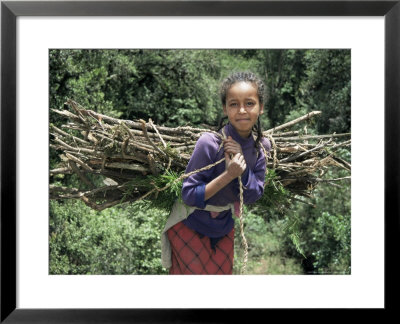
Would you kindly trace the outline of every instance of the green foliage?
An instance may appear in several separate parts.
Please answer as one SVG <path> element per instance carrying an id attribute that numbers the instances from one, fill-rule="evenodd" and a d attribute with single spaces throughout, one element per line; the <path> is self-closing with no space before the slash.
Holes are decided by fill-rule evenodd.
<path id="1" fill-rule="evenodd" d="M 168 126 L 176 126 L 183 120 L 192 124 L 207 123 L 215 124 L 215 120 L 209 120 L 216 117 L 216 98 L 214 89 L 220 74 L 216 51 L 192 50 L 50 50 L 50 107 L 60 109 L 67 98 L 71 98 L 87 108 L 112 116 L 127 119 L 146 119 L 151 118 L 157 124 L 164 124 Z"/>
<path id="2" fill-rule="evenodd" d="M 304 251 L 301 246 L 301 234 L 299 233 L 300 229 L 299 225 L 301 220 L 295 215 L 293 215 L 289 218 L 285 219 L 286 223 L 284 227 L 283 226 L 283 231 L 288 234 L 288 235 L 295 247 L 298 252 L 305 258 L 306 258 Z"/>
<path id="3" fill-rule="evenodd" d="M 283 123 L 286 115 L 291 111 L 301 108 L 298 102 L 301 81 L 302 81 L 305 75 L 305 69 L 303 61 L 305 50 L 268 50 L 261 53 L 262 59 L 259 63 L 259 67 L 260 75 L 268 75 L 266 82 L 268 90 L 268 102 L 266 108 L 268 117 L 271 121 L 272 127 Z"/>
<path id="4" fill-rule="evenodd" d="M 305 271 L 312 273 L 345 274 L 350 274 L 351 268 L 351 207 L 350 203 L 351 189 L 343 179 L 339 186 L 334 186 L 326 184 L 318 186 L 314 191 L 314 200 L 315 208 L 310 206 L 294 202 L 284 219 L 287 224 L 292 224 L 295 219 L 294 230 L 298 235 L 294 242 L 290 236 L 285 238 L 285 243 L 288 255 L 296 256 L 301 250 L 308 259 L 301 262 L 306 261 L 311 264 Z M 343 171 L 334 169 L 328 172 L 327 178 L 343 177 L 345 175 Z M 349 153 L 348 150 L 346 154 L 342 154 L 342 158 Z"/>
<path id="5" fill-rule="evenodd" d="M 308 112 L 314 110 L 322 110 L 325 117 L 317 119 L 317 132 L 348 132 L 350 128 L 350 69 L 351 59 L 349 50 L 163 50 L 137 50 L 50 50 L 50 108 L 62 108 L 67 98 L 72 98 L 87 108 L 113 116 L 128 119 L 151 118 L 157 124 L 173 126 L 189 123 L 194 125 L 205 124 L 214 125 L 222 114 L 218 93 L 219 82 L 232 71 L 249 70 L 257 72 L 267 85 L 268 102 L 265 104 L 266 114 L 261 122 L 265 128 L 282 123 L 295 111 Z M 57 123 L 59 118 L 51 114 L 49 118 Z"/>
<path id="6" fill-rule="evenodd" d="M 117 117 L 121 116 L 121 112 L 113 107 L 112 103 L 106 99 L 108 72 L 108 67 L 111 57 L 110 52 L 98 50 L 49 50 L 50 80 L 50 108 L 61 109 L 65 101 L 69 98 L 74 100 L 86 108 L 107 114 L 113 117 Z M 57 123 L 58 119 L 51 113 L 51 120 Z"/>
<path id="7" fill-rule="evenodd" d="M 278 211 L 282 211 L 289 207 L 290 199 L 289 191 L 282 186 L 280 182 L 276 178 L 277 176 L 275 170 L 271 169 L 266 171 L 265 180 L 264 195 L 258 200 L 256 205 L 250 207 L 254 209 L 259 213 L 268 212 L 272 208 Z"/>
<path id="8" fill-rule="evenodd" d="M 292 119 L 292 117 L 316 110 L 324 112 L 322 118 L 317 118 L 315 127 L 318 133 L 350 132 L 351 122 L 350 108 L 351 100 L 351 54 L 349 50 L 265 50 L 258 52 L 258 65 L 257 70 L 260 75 L 267 76 L 266 81 L 269 99 L 266 108 L 266 112 L 271 122 L 272 127 Z"/>
<path id="9" fill-rule="evenodd" d="M 176 199 L 182 201 L 182 195 L 181 193 L 183 180 L 179 179 L 183 172 L 179 174 L 171 170 L 165 170 L 164 173 L 156 175 L 149 175 L 135 178 L 134 180 L 127 182 L 124 191 L 124 196 L 121 202 L 121 204 L 129 200 L 133 191 L 140 188 L 143 191 L 148 191 L 154 190 L 154 192 L 141 200 L 141 208 L 151 211 L 153 209 L 157 209 L 169 213 Z"/>
<path id="10" fill-rule="evenodd" d="M 167 212 L 171 211 L 173 205 L 176 200 L 182 201 L 182 188 L 183 180 L 177 180 L 182 175 L 170 170 L 158 176 L 150 176 L 151 182 L 154 187 L 161 189 L 168 186 L 165 190 L 161 191 L 156 195 L 156 199 L 151 199 L 146 200 L 147 205 L 151 207 L 155 207 L 159 209 L 164 210 Z"/>
<path id="11" fill-rule="evenodd" d="M 248 245 L 248 251 L 247 274 L 302 274 L 303 270 L 299 261 L 294 257 L 288 256 L 286 252 L 286 246 L 283 244 L 285 235 L 282 229 L 284 225 L 282 220 L 276 221 L 262 217 L 258 214 L 246 209 L 244 214 L 245 234 Z M 241 273 L 243 254 L 243 250 L 240 232 L 239 221 L 235 217 L 235 241 L 234 274 Z"/>
<path id="12" fill-rule="evenodd" d="M 250 207 L 255 214 L 262 215 L 266 221 L 271 216 L 271 208 L 281 215 L 287 215 L 288 211 L 291 207 L 291 196 L 288 190 L 284 188 L 276 178 L 275 170 L 271 169 L 266 173 L 265 180 L 264 195 L 259 199 L 255 205 Z M 290 238 L 296 249 L 305 258 L 304 252 L 300 244 L 300 229 L 299 224 L 300 220 L 295 213 L 290 218 L 286 216 L 284 224 L 282 224 L 281 230 Z"/>
<path id="13" fill-rule="evenodd" d="M 350 262 L 350 239 L 351 235 L 350 228 L 350 217 L 339 214 L 331 214 L 328 212 L 322 212 L 322 214 L 317 218 L 315 226 L 312 231 L 312 240 L 319 243 L 318 249 L 312 254 L 315 258 L 314 268 L 315 267 L 318 273 L 335 273 L 350 274 L 351 267 Z"/>
<path id="14" fill-rule="evenodd" d="M 318 133 L 331 133 L 335 132 L 339 133 L 350 132 L 351 126 L 351 63 L 350 50 L 307 50 L 304 57 L 304 62 L 306 66 L 306 77 L 302 82 L 302 94 L 300 100 L 309 107 L 309 110 L 321 110 L 323 114 L 323 118 L 318 118 L 317 129 Z"/>
<path id="15" fill-rule="evenodd" d="M 50 265 L 49 274 L 56 274 L 161 274 L 166 272 L 161 266 L 160 253 L 161 255 L 160 236 L 166 218 L 166 214 L 156 209 L 149 210 L 143 212 L 139 203 L 123 208 L 112 208 L 99 212 L 94 211 L 79 201 L 68 201 L 62 202 L 50 201 L 50 220 L 49 239 Z"/>

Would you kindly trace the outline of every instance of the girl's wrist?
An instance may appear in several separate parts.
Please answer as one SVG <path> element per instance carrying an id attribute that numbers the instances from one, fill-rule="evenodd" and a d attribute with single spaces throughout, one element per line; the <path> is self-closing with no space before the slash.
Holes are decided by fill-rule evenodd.
<path id="1" fill-rule="evenodd" d="M 226 170 L 224 172 L 220 174 L 220 175 L 205 186 L 204 200 L 206 201 L 216 194 L 219 191 L 230 183 L 234 178 L 231 177 Z"/>
<path id="2" fill-rule="evenodd" d="M 228 183 L 234 180 L 236 177 L 231 175 L 226 169 L 223 174 L 222 173 L 223 178 L 227 180 L 228 182 Z"/>

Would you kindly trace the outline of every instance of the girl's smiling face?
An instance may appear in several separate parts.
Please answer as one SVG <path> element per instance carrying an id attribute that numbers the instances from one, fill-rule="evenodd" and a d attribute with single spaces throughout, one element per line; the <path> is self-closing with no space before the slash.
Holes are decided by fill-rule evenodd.
<path id="1" fill-rule="evenodd" d="M 263 112 L 263 105 L 260 104 L 257 89 L 252 83 L 241 81 L 242 82 L 237 82 L 232 85 L 227 92 L 226 99 L 226 105 L 223 106 L 224 114 L 228 117 L 229 121 L 241 137 L 246 138 L 251 134 L 252 129 L 258 118 Z"/>

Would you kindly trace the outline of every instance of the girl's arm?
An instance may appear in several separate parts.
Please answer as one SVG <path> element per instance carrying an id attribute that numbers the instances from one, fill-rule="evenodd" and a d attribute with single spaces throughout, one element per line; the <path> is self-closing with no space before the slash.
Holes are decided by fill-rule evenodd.
<path id="1" fill-rule="evenodd" d="M 260 156 L 256 163 L 256 164 L 253 170 L 250 169 L 246 170 L 246 174 L 242 178 L 243 185 L 244 187 L 243 194 L 244 204 L 250 204 L 256 202 L 262 196 L 264 192 L 265 172 L 266 172 L 265 159 L 263 154 L 260 154 Z"/>
<path id="2" fill-rule="evenodd" d="M 182 199 L 186 205 L 200 208 L 204 208 L 206 205 L 204 197 L 205 195 L 205 188 L 212 178 L 214 168 L 197 173 L 196 173 L 187 178 L 183 181 L 182 192 Z M 216 162 L 215 158 L 219 149 L 219 144 L 213 134 L 208 133 L 204 133 L 198 140 L 186 169 L 186 173 L 199 169 Z M 223 182 L 228 180 L 226 177 Z"/>
<path id="3" fill-rule="evenodd" d="M 185 204 L 189 206 L 194 206 L 200 208 L 204 208 L 208 199 L 213 196 L 233 180 L 243 173 L 246 169 L 246 163 L 242 154 L 237 154 L 231 159 L 227 153 L 225 156 L 227 165 L 226 170 L 222 174 L 215 178 L 212 177 L 213 169 L 206 170 L 192 175 L 184 180 L 182 188 L 182 198 Z M 215 162 L 215 158 L 219 149 L 219 144 L 211 133 L 206 133 L 201 136 L 197 142 L 191 158 L 188 164 L 186 171 L 187 173 L 201 168 Z"/>
<path id="4" fill-rule="evenodd" d="M 221 174 L 206 185 L 205 188 L 204 200 L 207 200 L 213 196 L 232 181 L 242 174 L 246 169 L 246 163 L 244 158 L 242 154 L 238 153 L 231 159 L 228 153 L 225 153 L 225 157 L 227 165 L 227 169 Z"/>

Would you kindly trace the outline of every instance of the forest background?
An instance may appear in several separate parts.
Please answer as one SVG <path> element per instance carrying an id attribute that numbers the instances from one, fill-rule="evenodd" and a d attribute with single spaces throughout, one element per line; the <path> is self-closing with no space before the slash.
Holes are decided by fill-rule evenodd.
<path id="1" fill-rule="evenodd" d="M 228 50 L 126 50 L 80 50 L 54 49 L 49 51 L 49 108 L 63 109 L 66 99 L 72 99 L 84 107 L 112 117 L 134 120 L 151 118 L 155 124 L 173 127 L 188 125 L 206 127 L 215 127 L 223 113 L 218 93 L 220 81 L 232 72 L 248 70 L 257 73 L 267 85 L 267 100 L 261 126 L 266 130 L 316 110 L 323 111 L 320 116 L 291 128 L 301 133 L 316 134 L 351 133 L 351 50 L 255 50 L 234 49 Z M 276 199 L 267 212 L 253 205 L 245 209 L 245 233 L 249 246 L 247 274 L 351 274 L 351 181 L 344 180 L 334 186 L 321 182 L 313 192 L 312 206 L 294 200 Z M 49 274 L 166 274 L 167 270 L 161 266 L 160 236 L 169 212 L 142 201 L 109 208 L 100 212 L 91 209 L 78 200 L 50 200 L 49 231 Z M 50 177 L 50 184 L 80 187 L 79 180 L 75 175 L 56 175 Z M 235 260 L 234 273 L 239 273 L 241 254 L 239 230 L 235 239 Z M 50 169 L 55 168 L 60 160 L 60 152 L 50 148 Z M 332 167 L 326 175 L 327 179 L 347 176 L 342 169 Z M 338 156 L 351 164 L 351 149 L 343 147 L 337 151 Z M 50 111 L 50 123 L 60 127 L 66 120 Z M 296 234 L 293 238 L 293 227 Z"/>

